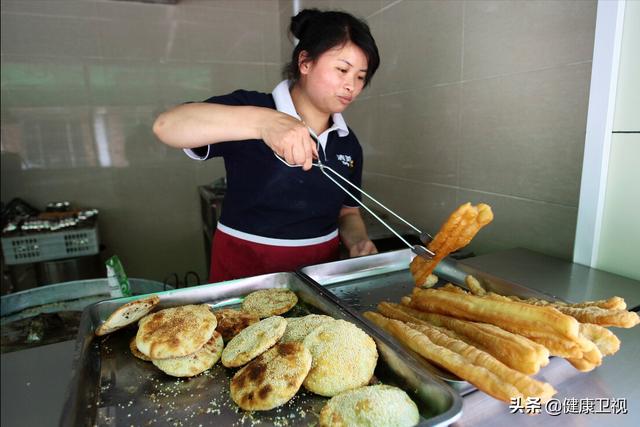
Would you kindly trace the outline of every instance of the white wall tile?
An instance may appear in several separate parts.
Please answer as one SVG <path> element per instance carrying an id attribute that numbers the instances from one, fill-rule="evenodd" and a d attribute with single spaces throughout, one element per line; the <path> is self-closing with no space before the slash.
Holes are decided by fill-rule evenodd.
<path id="1" fill-rule="evenodd" d="M 588 61 L 592 58 L 596 2 L 588 0 L 574 1 L 483 1 L 479 0 L 465 2 L 464 61 L 464 79 L 473 79 L 562 65 L 583 61 Z"/>
<path id="2" fill-rule="evenodd" d="M 11 54 L 31 56 L 88 57 L 101 57 L 101 47 L 99 41 L 98 33 L 95 29 L 96 20 L 71 17 L 2 13 L 1 32 L 1 49 L 3 54 Z"/>
<path id="3" fill-rule="evenodd" d="M 590 63 L 463 83 L 462 147 L 460 157 L 460 187 L 538 200 L 577 206 L 584 143 L 589 83 Z"/>
<path id="4" fill-rule="evenodd" d="M 381 94 L 431 86 L 436 84 L 456 82 L 460 82 L 463 14 L 463 3 L 459 1 L 405 1 L 393 6 L 372 18 L 374 33 L 382 58 L 380 68 L 374 86 Z"/>
<path id="5" fill-rule="evenodd" d="M 480 254 L 492 251 L 521 247 L 569 260 L 572 255 L 577 213 L 577 208 L 522 198 L 517 198 L 499 194 L 486 193 L 460 189 L 456 194 L 456 201 L 451 210 L 463 203 L 469 201 L 475 204 L 482 202 L 490 205 L 494 214 L 494 220 L 480 231 L 466 249 Z"/>

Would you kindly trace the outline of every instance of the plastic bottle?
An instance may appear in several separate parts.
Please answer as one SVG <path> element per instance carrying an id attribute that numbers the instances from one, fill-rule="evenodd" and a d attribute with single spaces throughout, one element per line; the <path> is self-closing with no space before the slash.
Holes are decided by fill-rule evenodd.
<path id="1" fill-rule="evenodd" d="M 118 256 L 114 255 L 106 261 L 107 275 L 109 291 L 111 297 L 113 298 L 131 296 L 131 292 L 129 282 Z"/>

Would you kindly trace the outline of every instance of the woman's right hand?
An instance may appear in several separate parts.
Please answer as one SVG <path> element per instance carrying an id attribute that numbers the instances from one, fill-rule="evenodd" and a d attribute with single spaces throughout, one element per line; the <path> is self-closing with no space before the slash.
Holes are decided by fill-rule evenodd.
<path id="1" fill-rule="evenodd" d="M 309 134 L 309 130 L 303 122 L 293 117 L 270 108 L 250 106 L 232 106 L 204 103 L 192 103 L 178 106 L 160 115 L 154 123 L 153 131 L 160 140 L 168 145 L 179 148 L 193 148 L 226 141 L 239 141 L 253 139 L 262 139 L 278 155 L 285 159 L 289 164 L 302 166 L 304 170 L 309 170 L 312 166 L 313 159 L 318 157 L 316 144 Z"/>
<path id="2" fill-rule="evenodd" d="M 301 165 L 305 171 L 311 169 L 313 160 L 318 157 L 317 147 L 315 142 L 311 137 L 308 129 L 303 122 L 289 115 L 280 112 L 274 111 L 275 114 L 270 116 L 260 128 L 261 139 L 278 155 L 283 158 L 288 163 L 294 165 Z"/>

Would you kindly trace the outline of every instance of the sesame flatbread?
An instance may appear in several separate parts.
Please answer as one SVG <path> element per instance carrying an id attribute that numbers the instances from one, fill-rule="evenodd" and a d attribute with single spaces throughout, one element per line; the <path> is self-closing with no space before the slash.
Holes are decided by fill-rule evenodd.
<path id="1" fill-rule="evenodd" d="M 319 326 L 306 337 L 303 342 L 304 346 L 308 348 L 313 357 L 312 367 L 303 385 L 310 391 L 325 396 L 334 396 L 338 393 L 365 385 L 369 382 L 373 375 L 378 356 L 375 342 L 363 331 L 351 323 L 343 320 L 334 320 Z"/>
<path id="2" fill-rule="evenodd" d="M 128 325 L 136 322 L 147 314 L 160 302 L 160 298 L 156 294 L 148 297 L 136 300 L 123 305 L 117 309 L 96 329 L 95 334 L 99 336 L 105 335 L 120 329 Z"/>
<path id="3" fill-rule="evenodd" d="M 292 342 L 283 344 L 278 344 L 256 358 L 237 372 L 231 381 L 230 388 L 232 400 L 241 408 L 249 411 L 263 410 L 269 410 L 288 402 L 298 391 L 311 367 L 312 359 L 311 353 L 299 342 Z"/>
<path id="4" fill-rule="evenodd" d="M 321 325 L 334 320 L 332 317 L 324 315 L 311 314 L 303 317 L 287 318 L 287 327 L 283 336 L 280 341 L 282 343 L 298 341 L 302 342 L 307 335 Z"/>
<path id="5" fill-rule="evenodd" d="M 154 360 L 180 357 L 189 355 L 194 353 L 210 340 L 217 325 L 216 319 L 208 305 L 203 304 L 197 305 L 187 305 L 165 309 L 149 315 L 141 319 L 136 337 L 136 344 L 139 351 Z"/>
<path id="6" fill-rule="evenodd" d="M 321 410 L 319 420 L 320 427 L 372 426 L 380 427 L 408 427 L 416 425 L 419 421 L 420 417 L 417 406 L 404 391 L 398 388 L 386 385 L 373 385 L 359 388 L 342 393 L 330 399 Z"/>
<path id="7" fill-rule="evenodd" d="M 157 360 L 152 360 L 153 364 L 167 374 L 176 377 L 191 377 L 199 374 L 209 369 L 219 360 L 223 350 L 224 344 L 221 334 L 214 332 L 210 340 L 199 350 L 191 355 L 176 358 Z"/>
<path id="8" fill-rule="evenodd" d="M 259 322 L 260 318 L 256 315 L 239 310 L 231 309 L 223 309 L 213 312 L 217 320 L 217 325 L 216 329 L 222 336 L 225 342 L 229 341 L 241 331 L 252 324 Z"/>
<path id="9" fill-rule="evenodd" d="M 137 349 L 136 342 L 136 338 L 134 335 L 130 341 L 129 346 L 131 351 L 134 356 L 144 361 L 150 361 L 151 359 L 142 353 Z"/>
<path id="10" fill-rule="evenodd" d="M 222 364 L 227 367 L 238 367 L 247 363 L 273 346 L 282 336 L 286 328 L 287 322 L 283 317 L 277 316 L 273 316 L 251 325 L 243 330 L 230 341 L 228 343 L 222 354 Z"/>
<path id="11" fill-rule="evenodd" d="M 287 289 L 277 288 L 266 289 L 253 292 L 246 296 L 242 304 L 242 310 L 249 313 L 256 315 L 261 318 L 264 318 L 285 313 L 295 306 L 298 300 L 294 292 Z"/>

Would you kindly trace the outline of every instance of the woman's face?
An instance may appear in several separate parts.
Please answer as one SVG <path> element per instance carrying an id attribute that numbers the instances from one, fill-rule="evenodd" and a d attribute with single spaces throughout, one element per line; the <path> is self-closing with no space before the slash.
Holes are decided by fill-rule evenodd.
<path id="1" fill-rule="evenodd" d="M 306 93 L 316 108 L 324 113 L 338 113 L 344 111 L 349 104 L 355 100 L 364 87 L 367 65 L 367 59 L 363 51 L 358 46 L 349 41 L 345 45 L 336 47 L 325 52 L 314 61 L 300 62 L 301 82 Z"/>

